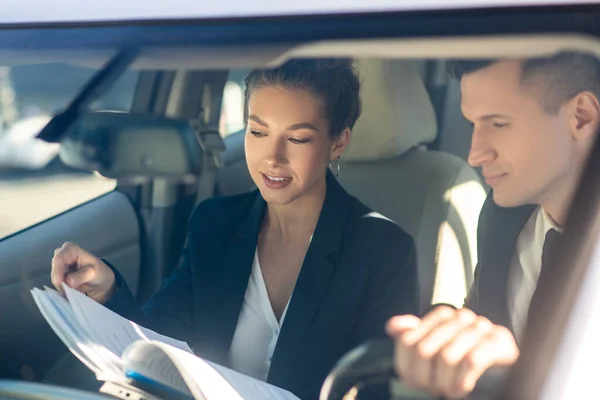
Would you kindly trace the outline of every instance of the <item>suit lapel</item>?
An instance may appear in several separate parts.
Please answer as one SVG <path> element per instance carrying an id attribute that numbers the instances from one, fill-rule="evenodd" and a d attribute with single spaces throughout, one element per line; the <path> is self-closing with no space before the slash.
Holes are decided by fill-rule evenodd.
<path id="1" fill-rule="evenodd" d="M 289 379 L 289 365 L 292 361 L 296 352 L 301 351 L 303 341 L 327 291 L 328 284 L 336 266 L 336 259 L 335 255 L 339 252 L 347 216 L 351 205 L 351 198 L 329 172 L 327 178 L 327 193 L 311 243 L 309 247 L 296 283 L 276 347 L 273 356 L 268 381 L 275 383 Z"/>
<path id="2" fill-rule="evenodd" d="M 479 311 L 495 323 L 503 325 L 512 330 L 512 325 L 509 314 L 507 293 L 509 281 L 508 280 L 510 268 L 516 249 L 516 245 L 519 235 L 537 206 L 525 206 L 514 208 L 503 208 L 491 203 L 489 213 L 486 217 L 485 230 L 481 236 L 482 246 L 480 265 L 479 288 Z M 491 192 L 487 199 L 493 203 L 493 196 Z"/>
<path id="3" fill-rule="evenodd" d="M 210 320 L 211 346 L 218 351 L 225 351 L 225 354 L 219 354 L 212 359 L 223 364 L 228 364 L 228 353 L 235 331 L 243 303 L 251 272 L 257 243 L 266 203 L 257 191 L 255 199 L 246 217 L 237 231 L 233 232 L 227 245 L 225 255 L 220 265 L 216 265 L 211 269 L 215 275 L 210 279 L 211 285 L 210 289 L 213 306 Z"/>

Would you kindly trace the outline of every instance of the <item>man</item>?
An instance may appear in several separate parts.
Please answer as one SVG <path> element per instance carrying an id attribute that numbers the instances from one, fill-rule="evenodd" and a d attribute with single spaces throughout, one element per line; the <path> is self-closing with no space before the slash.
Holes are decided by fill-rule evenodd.
<path id="1" fill-rule="evenodd" d="M 600 113 L 600 62 L 590 55 L 566 52 L 548 58 L 455 62 L 449 65 L 450 72 L 461 81 L 462 113 L 473 125 L 472 143 L 468 161 L 474 167 L 481 167 L 484 177 L 492 189 L 480 214 L 478 238 L 478 263 L 474 283 L 466 300 L 465 308 L 458 310 L 439 305 L 422 319 L 409 315 L 395 317 L 389 321 L 387 331 L 396 341 L 395 366 L 404 383 L 447 398 L 460 398 L 472 391 L 478 378 L 490 367 L 512 365 L 520 355 L 518 346 L 527 324 L 539 314 L 540 306 L 535 295 L 536 286 L 542 287 L 548 273 L 546 255 L 565 225 L 569 207 L 599 127 Z"/>

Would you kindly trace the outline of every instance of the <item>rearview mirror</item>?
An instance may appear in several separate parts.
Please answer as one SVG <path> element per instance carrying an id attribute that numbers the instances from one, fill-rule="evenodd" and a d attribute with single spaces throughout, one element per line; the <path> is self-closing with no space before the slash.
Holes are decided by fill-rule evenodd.
<path id="1" fill-rule="evenodd" d="M 202 173 L 203 158 L 202 149 L 189 122 L 157 116 L 114 112 L 95 112 L 83 115 L 70 127 L 61 141 L 59 155 L 65 165 L 75 168 L 95 171 L 105 177 L 135 183 L 146 181 L 155 178 L 163 178 L 175 181 L 192 182 Z"/>

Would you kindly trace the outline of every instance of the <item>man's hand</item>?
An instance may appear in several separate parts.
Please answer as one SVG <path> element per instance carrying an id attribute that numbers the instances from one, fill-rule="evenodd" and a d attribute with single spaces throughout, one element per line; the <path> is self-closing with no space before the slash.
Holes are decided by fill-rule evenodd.
<path id="1" fill-rule="evenodd" d="M 68 286 L 85 294 L 89 297 L 102 304 L 106 303 L 114 293 L 116 286 L 115 275 L 111 268 L 110 268 L 98 258 L 82 249 L 74 243 L 66 242 L 62 247 L 55 250 L 52 262 L 51 279 L 52 283 L 58 290 L 62 292 L 62 282 L 66 283 Z"/>
<path id="2" fill-rule="evenodd" d="M 386 331 L 395 341 L 395 368 L 403 383 L 410 387 L 423 390 L 433 395 L 449 398 L 463 398 L 473 390 L 477 381 L 486 370 L 493 366 L 511 366 L 519 357 L 519 350 L 512 334 L 507 328 L 497 325 L 467 309 L 456 310 L 447 306 L 438 306 L 422 319 L 411 315 L 398 316 L 389 320 Z"/>

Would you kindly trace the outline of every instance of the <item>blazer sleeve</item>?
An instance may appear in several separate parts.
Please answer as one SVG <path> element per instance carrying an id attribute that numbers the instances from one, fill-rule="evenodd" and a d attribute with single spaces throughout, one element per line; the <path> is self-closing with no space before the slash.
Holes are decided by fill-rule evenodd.
<path id="1" fill-rule="evenodd" d="M 182 249 L 181 260 L 178 266 L 165 281 L 157 292 L 141 308 L 133 295 L 127 284 L 119 272 L 113 267 L 117 281 L 117 291 L 105 306 L 126 318 L 155 331 L 178 339 L 187 341 L 192 329 L 192 280 L 188 248 Z"/>
<path id="2" fill-rule="evenodd" d="M 106 262 L 112 268 L 115 273 L 117 288 L 115 295 L 104 305 L 108 308 L 128 319 L 157 332 L 180 340 L 189 341 L 193 326 L 193 282 L 189 243 L 194 241 L 194 233 L 198 223 L 197 221 L 201 221 L 207 207 L 201 204 L 194 212 L 188 225 L 188 238 L 182 250 L 179 264 L 169 277 L 165 280 L 160 289 L 141 307 L 135 298 L 122 276 L 115 267 Z"/>
<path id="3" fill-rule="evenodd" d="M 401 235 L 394 235 L 388 236 L 382 241 L 388 244 L 374 258 L 374 262 L 370 264 L 371 272 L 363 297 L 357 330 L 356 340 L 358 345 L 369 339 L 380 337 L 386 337 L 385 326 L 390 317 L 397 315 L 410 314 L 417 315 L 419 311 L 419 285 L 415 246 L 412 237 L 400 230 Z"/>

